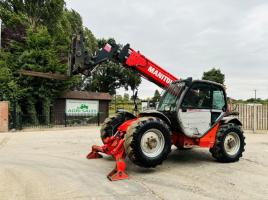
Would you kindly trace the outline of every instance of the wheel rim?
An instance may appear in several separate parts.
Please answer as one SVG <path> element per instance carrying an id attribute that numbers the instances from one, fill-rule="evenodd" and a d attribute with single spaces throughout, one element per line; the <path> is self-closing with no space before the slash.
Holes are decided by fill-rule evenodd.
<path id="1" fill-rule="evenodd" d="M 230 132 L 225 138 L 224 142 L 224 146 L 225 150 L 228 155 L 233 156 L 237 154 L 240 148 L 240 138 L 237 133 L 233 132 Z"/>
<path id="2" fill-rule="evenodd" d="M 148 129 L 143 135 L 141 139 L 141 143 L 140 144 L 142 152 L 148 157 L 156 157 L 159 155 L 160 155 L 164 148 L 165 142 L 164 137 L 161 131 L 157 129 Z"/>

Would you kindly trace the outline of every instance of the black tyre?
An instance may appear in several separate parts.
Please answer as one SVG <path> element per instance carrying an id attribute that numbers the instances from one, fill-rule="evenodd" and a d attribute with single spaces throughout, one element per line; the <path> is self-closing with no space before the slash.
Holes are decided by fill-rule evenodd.
<path id="1" fill-rule="evenodd" d="M 193 149 L 191 148 L 193 147 L 189 147 L 187 148 L 175 145 L 179 151 L 180 150 L 185 151 Z"/>
<path id="2" fill-rule="evenodd" d="M 149 167 L 154 167 L 162 163 L 167 157 L 171 150 L 171 132 L 169 126 L 165 122 L 158 118 L 152 117 L 142 117 L 138 119 L 129 127 L 125 136 L 125 147 L 126 153 L 130 160 L 134 163 L 142 167 L 151 168 Z"/>
<path id="3" fill-rule="evenodd" d="M 128 114 L 121 112 L 123 113 L 117 113 L 113 115 L 110 117 L 106 118 L 100 129 L 101 137 L 102 142 L 105 143 L 104 140 L 108 137 L 110 137 L 116 133 L 118 127 L 123 123 L 128 120 L 132 119 L 136 118 L 135 117 Z"/>
<path id="4" fill-rule="evenodd" d="M 210 148 L 210 151 L 215 159 L 220 162 L 226 162 L 224 163 L 231 162 L 235 162 L 239 160 L 243 153 L 245 149 L 245 138 L 243 134 L 243 132 L 240 126 L 235 124 L 229 123 L 231 124 L 226 124 L 221 126 L 220 129 L 217 134 L 216 142 L 213 148 Z"/>

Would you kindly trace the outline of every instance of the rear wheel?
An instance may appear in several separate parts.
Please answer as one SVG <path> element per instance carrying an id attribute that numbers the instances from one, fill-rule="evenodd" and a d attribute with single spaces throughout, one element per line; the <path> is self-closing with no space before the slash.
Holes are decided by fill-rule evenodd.
<path id="1" fill-rule="evenodd" d="M 106 118 L 104 122 L 101 127 L 100 131 L 101 135 L 101 139 L 105 144 L 105 139 L 112 136 L 117 132 L 117 128 L 126 121 L 132 119 L 134 119 L 134 116 L 132 116 L 129 114 L 128 114 L 121 112 L 122 113 L 117 113 L 113 115 L 110 117 Z"/>
<path id="2" fill-rule="evenodd" d="M 142 117 L 138 119 L 129 127 L 125 136 L 125 147 L 126 153 L 131 161 L 136 164 L 140 166 L 148 168 L 157 166 L 163 162 L 167 157 L 171 149 L 171 132 L 167 124 L 158 118 L 152 117 Z"/>
<path id="3" fill-rule="evenodd" d="M 216 142 L 213 148 L 209 149 L 215 159 L 220 162 L 233 162 L 238 161 L 242 155 L 243 151 L 244 153 L 245 142 L 245 138 L 242 131 L 241 127 L 235 124 L 229 123 L 231 124 L 222 125 L 219 130 L 217 134 Z"/>

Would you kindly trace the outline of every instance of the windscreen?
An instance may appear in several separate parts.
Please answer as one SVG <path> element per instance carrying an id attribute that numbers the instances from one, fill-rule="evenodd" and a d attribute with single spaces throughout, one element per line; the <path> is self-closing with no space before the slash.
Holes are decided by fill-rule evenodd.
<path id="1" fill-rule="evenodd" d="M 165 111 L 165 107 L 168 106 L 170 111 L 175 111 L 176 109 L 176 105 L 177 101 L 179 98 L 184 88 L 185 84 L 185 82 L 180 82 L 178 83 L 174 83 L 170 84 L 164 92 L 162 96 L 158 105 L 158 106 L 157 110 L 161 111 Z"/>

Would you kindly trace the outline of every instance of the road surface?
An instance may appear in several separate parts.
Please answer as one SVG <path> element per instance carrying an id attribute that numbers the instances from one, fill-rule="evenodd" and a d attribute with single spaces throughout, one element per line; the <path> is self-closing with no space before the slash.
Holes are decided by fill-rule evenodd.
<path id="1" fill-rule="evenodd" d="M 98 199 L 105 200 L 120 199 L 124 200 L 133 199 L 186 199 L 211 200 L 217 199 L 221 200 L 238 199 L 261 200 L 268 199 L 268 134 L 246 134 L 247 147 L 243 157 L 239 162 L 226 164 L 216 163 L 207 149 L 196 149 L 184 151 L 174 150 L 163 164 L 154 169 L 144 169 L 136 166 L 127 159 L 127 170 L 130 176 L 129 180 L 110 182 L 106 177 L 107 173 L 113 169 L 115 162 L 109 156 L 96 160 L 89 160 L 85 158 L 92 144 L 101 144 L 98 134 L 99 127 L 88 127 L 88 128 L 41 131 L 6 133 L 0 134 L 0 200 L 12 199 L 25 200 L 45 200 Z"/>

